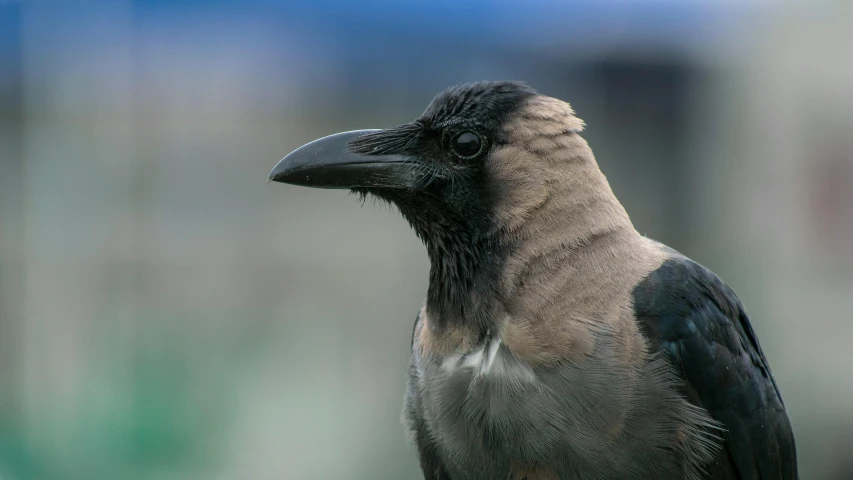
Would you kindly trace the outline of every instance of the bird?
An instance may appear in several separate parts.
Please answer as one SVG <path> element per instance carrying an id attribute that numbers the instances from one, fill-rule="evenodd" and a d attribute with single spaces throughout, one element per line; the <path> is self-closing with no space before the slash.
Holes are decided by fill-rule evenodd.
<path id="1" fill-rule="evenodd" d="M 430 265 L 427 294 L 414 323 L 402 416 L 403 428 L 414 444 L 425 480 L 699 479 L 798 479 L 795 438 L 781 393 L 740 299 L 715 273 L 679 252 L 638 232 L 611 188 L 582 133 L 586 125 L 567 102 L 540 93 L 522 81 L 482 81 L 453 86 L 436 95 L 420 118 L 396 127 L 343 132 L 318 139 L 295 150 L 276 163 L 267 180 L 309 187 L 344 189 L 394 205 L 426 247 Z"/>

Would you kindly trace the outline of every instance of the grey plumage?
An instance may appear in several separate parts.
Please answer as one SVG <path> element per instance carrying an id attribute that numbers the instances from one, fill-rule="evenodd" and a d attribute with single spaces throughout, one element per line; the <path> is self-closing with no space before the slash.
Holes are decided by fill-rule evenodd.
<path id="1" fill-rule="evenodd" d="M 431 262 L 429 291 L 415 325 L 403 420 L 417 447 L 426 479 L 698 479 L 797 478 L 795 445 L 785 409 L 766 360 L 738 299 L 712 272 L 660 244 L 639 235 L 612 192 L 581 133 L 584 127 L 569 105 L 514 82 L 483 82 L 455 87 L 440 94 L 417 121 L 392 129 L 338 135 L 313 143 L 284 158 L 269 176 L 273 180 L 322 187 L 348 188 L 395 203 L 426 246 Z M 319 146 L 341 152 L 328 158 L 308 153 Z"/>

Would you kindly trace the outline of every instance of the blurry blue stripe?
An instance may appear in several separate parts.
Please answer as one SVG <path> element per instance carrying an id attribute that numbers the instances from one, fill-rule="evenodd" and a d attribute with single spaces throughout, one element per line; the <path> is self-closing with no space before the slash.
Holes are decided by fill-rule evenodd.
<path id="1" fill-rule="evenodd" d="M 21 62 L 19 61 L 21 45 L 21 8 L 20 4 L 13 2 L 9 2 L 5 3 L 0 0 L 0 83 L 4 83 L 9 82 L 18 78 L 20 74 Z"/>
<path id="2" fill-rule="evenodd" d="M 261 0 L 194 0 L 179 2 L 164 0 L 134 1 L 136 12 L 146 16 L 193 15 L 203 11 L 258 16 L 270 21 L 335 31 L 338 35 L 357 36 L 370 32 L 374 35 L 391 34 L 404 34 L 409 37 L 428 37 L 449 36 L 487 43 L 510 40 L 514 42 L 539 41 L 544 37 L 558 41 L 596 32 L 617 30 L 621 33 L 639 35 L 652 34 L 659 38 L 669 35 L 681 37 L 692 32 L 698 34 L 719 16 L 714 14 L 722 9 L 720 2 L 674 1 L 645 1 L 603 0 L 592 1 L 570 0 L 562 1 L 536 0 L 532 1 L 514 0 L 491 1 L 483 0 L 415 0 L 411 1 L 373 0 L 346 1 L 340 0 L 315 0 L 274 2 Z"/>

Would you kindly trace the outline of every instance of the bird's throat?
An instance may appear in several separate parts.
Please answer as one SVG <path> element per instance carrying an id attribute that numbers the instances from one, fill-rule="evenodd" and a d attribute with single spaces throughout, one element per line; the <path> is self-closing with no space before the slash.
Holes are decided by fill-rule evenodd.
<path id="1" fill-rule="evenodd" d="M 507 254 L 507 248 L 484 229 L 473 227 L 460 217 L 433 207 L 422 205 L 416 206 L 403 204 L 400 209 L 426 247 L 430 262 L 430 271 L 426 307 L 435 328 L 450 326 L 487 330 L 498 302 L 498 288 L 502 266 Z"/>
<path id="2" fill-rule="evenodd" d="M 427 311 L 439 327 L 443 324 L 486 328 L 498 301 L 497 295 L 502 260 L 504 256 L 500 246 L 485 239 L 472 242 L 446 237 L 436 241 L 436 239 L 425 241 L 430 259 L 430 274 L 427 298 Z"/>

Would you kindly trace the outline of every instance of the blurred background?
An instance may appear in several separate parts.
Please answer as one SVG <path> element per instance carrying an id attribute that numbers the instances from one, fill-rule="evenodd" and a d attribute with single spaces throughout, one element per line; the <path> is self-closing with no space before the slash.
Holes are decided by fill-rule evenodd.
<path id="1" fill-rule="evenodd" d="M 796 435 L 803 479 L 853 479 L 853 3 L 844 0 L 804 2 L 714 1 L 379 0 L 282 2 L 238 1 L 0 1 L 0 479 L 419 479 L 414 449 L 406 443 L 399 422 L 412 323 L 425 295 L 428 264 L 424 250 L 398 213 L 342 193 L 265 183 L 268 172 L 282 155 L 316 137 L 348 129 L 394 126 L 417 117 L 436 93 L 451 84 L 484 79 L 522 79 L 544 93 L 569 101 L 588 124 L 586 136 L 639 231 L 671 245 L 716 271 L 739 293 L 753 321 L 787 404 Z"/>

